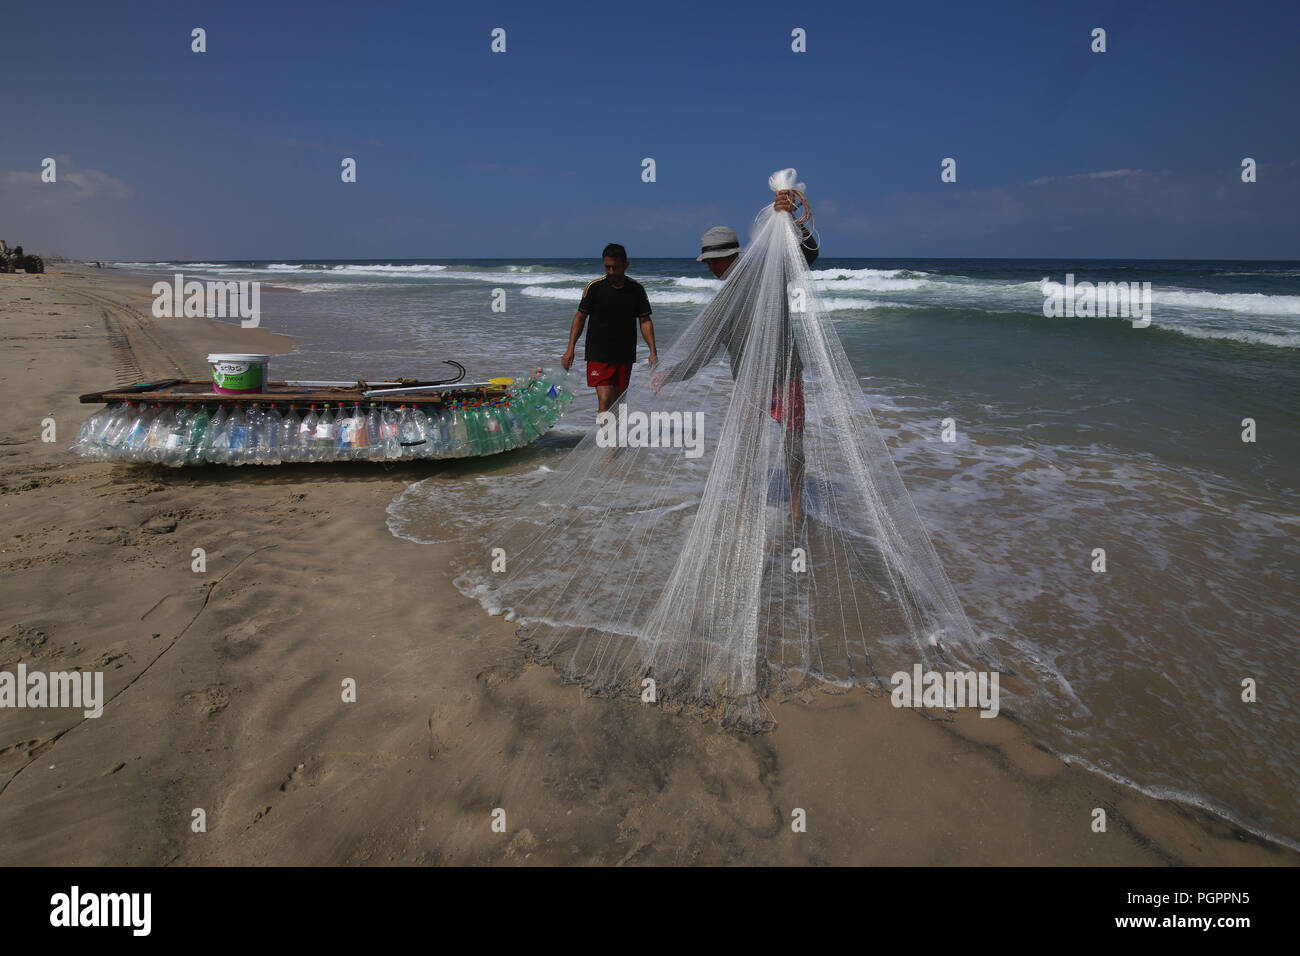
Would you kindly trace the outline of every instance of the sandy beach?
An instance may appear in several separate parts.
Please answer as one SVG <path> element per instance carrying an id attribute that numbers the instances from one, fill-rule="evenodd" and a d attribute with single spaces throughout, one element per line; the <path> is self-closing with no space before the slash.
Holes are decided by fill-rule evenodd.
<path id="1" fill-rule="evenodd" d="M 148 280 L 52 262 L 46 275 L 0 275 L 3 396 L 0 669 L 102 670 L 106 701 L 101 718 L 70 709 L 0 710 L 0 863 L 40 865 L 370 864 L 1295 865 L 1300 858 L 1192 807 L 1157 800 L 1061 761 L 1007 718 L 933 721 L 861 692 L 772 705 L 779 725 L 771 734 L 747 736 L 621 701 L 588 699 L 527 658 L 511 626 L 455 591 L 446 550 L 399 540 L 385 528 L 385 508 L 404 487 L 443 468 L 438 462 L 173 469 L 82 461 L 64 448 L 96 406 L 78 404 L 82 392 L 159 377 L 205 378 L 209 350 L 287 353 L 295 344 L 284 336 L 203 319 L 153 319 Z M 57 423 L 57 442 L 40 440 L 47 416 Z M 1093 832 L 1094 807 L 1106 810 L 1106 832 Z M 206 570 L 191 570 L 195 548 L 205 551 Z M 355 680 L 356 702 L 343 700 L 346 680 Z M 791 828 L 802 810 L 807 830 Z"/>

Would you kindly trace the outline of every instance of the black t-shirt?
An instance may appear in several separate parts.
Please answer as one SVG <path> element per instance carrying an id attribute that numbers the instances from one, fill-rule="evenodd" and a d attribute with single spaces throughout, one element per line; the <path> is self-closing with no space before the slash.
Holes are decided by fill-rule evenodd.
<path id="1" fill-rule="evenodd" d="M 637 337 L 639 318 L 650 314 L 651 310 L 646 291 L 640 283 L 625 276 L 622 288 L 615 288 L 607 276 L 592 281 L 585 288 L 578 310 L 588 316 L 585 343 L 585 360 L 622 365 L 634 364 L 636 360 Z"/>

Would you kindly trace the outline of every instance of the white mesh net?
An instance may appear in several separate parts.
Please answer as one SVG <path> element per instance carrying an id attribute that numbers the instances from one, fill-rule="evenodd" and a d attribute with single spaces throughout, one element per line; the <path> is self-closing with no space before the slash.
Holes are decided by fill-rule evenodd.
<path id="1" fill-rule="evenodd" d="M 506 526 L 493 529 L 484 545 L 505 550 L 505 572 L 496 574 L 486 562 L 465 573 L 487 607 L 515 615 L 536 658 L 597 693 L 641 697 L 650 677 L 658 705 L 756 731 L 773 725 L 763 699 L 811 686 L 838 691 L 857 684 L 880 693 L 898 669 L 963 669 L 990 660 L 988 647 L 972 630 L 896 469 L 836 333 L 817 300 L 793 218 L 767 204 L 754 220 L 750 245 L 728 271 L 716 296 L 661 358 L 654 377 L 636 376 L 603 428 L 593 428 Z M 772 189 L 798 188 L 791 169 L 772 176 Z M 716 359 L 728 358 L 731 376 Z"/>

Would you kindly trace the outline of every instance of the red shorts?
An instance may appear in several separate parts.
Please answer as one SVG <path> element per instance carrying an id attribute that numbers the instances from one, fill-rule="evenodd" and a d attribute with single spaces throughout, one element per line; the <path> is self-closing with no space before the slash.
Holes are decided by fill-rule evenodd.
<path id="1" fill-rule="evenodd" d="M 805 418 L 805 405 L 801 378 L 796 378 L 778 386 L 773 393 L 770 414 L 773 419 L 785 425 L 786 430 L 799 432 L 803 430 Z"/>
<path id="2" fill-rule="evenodd" d="M 624 365 L 587 361 L 587 385 L 593 387 L 604 385 L 613 385 L 619 393 L 626 391 L 629 385 L 633 364 Z"/>

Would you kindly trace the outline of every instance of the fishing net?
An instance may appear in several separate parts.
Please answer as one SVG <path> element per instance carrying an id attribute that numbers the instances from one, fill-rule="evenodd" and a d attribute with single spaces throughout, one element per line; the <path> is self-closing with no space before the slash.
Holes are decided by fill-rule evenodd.
<path id="1" fill-rule="evenodd" d="M 489 532 L 482 560 L 464 578 L 490 610 L 516 618 L 535 657 L 595 693 L 632 696 L 750 730 L 772 727 L 771 711 L 762 701 L 811 687 L 839 692 L 858 684 L 880 694 L 898 670 L 965 669 L 975 658 L 987 662 L 987 647 L 972 630 L 898 474 L 856 376 L 815 292 L 792 215 L 767 204 L 754 219 L 750 244 L 728 271 L 717 294 L 663 355 L 652 377 L 641 371 L 600 427 L 593 427 L 508 523 Z M 798 188 L 791 169 L 770 178 L 773 190 Z"/>

